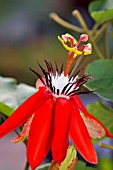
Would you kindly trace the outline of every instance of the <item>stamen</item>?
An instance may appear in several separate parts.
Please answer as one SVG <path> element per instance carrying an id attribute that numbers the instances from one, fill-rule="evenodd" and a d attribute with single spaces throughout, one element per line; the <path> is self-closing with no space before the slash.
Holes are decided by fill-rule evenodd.
<path id="1" fill-rule="evenodd" d="M 81 35 L 79 41 L 78 39 L 78 43 L 75 38 L 69 34 L 64 34 L 66 35 L 62 35 L 60 38 L 58 35 L 58 40 L 62 43 L 63 47 L 68 51 L 68 59 L 65 71 L 64 72 L 64 76 L 67 76 L 69 74 L 70 68 L 75 59 L 76 57 L 77 59 L 80 55 L 84 54 L 85 55 L 91 54 L 91 47 L 89 47 L 88 43 L 87 45 L 83 45 L 79 47 L 77 46 L 79 46 L 81 42 L 86 42 L 88 40 L 88 36 L 87 34 L 83 34 Z M 69 45 L 68 43 L 69 41 Z"/>
<path id="2" fill-rule="evenodd" d="M 81 40 L 80 38 L 76 45 L 77 48 L 81 42 Z"/>
<path id="3" fill-rule="evenodd" d="M 81 42 L 82 40 L 82 42 L 86 42 L 88 39 L 88 35 L 86 34 L 82 34 L 80 37 L 79 41 L 77 42 L 76 47 L 78 47 Z"/>

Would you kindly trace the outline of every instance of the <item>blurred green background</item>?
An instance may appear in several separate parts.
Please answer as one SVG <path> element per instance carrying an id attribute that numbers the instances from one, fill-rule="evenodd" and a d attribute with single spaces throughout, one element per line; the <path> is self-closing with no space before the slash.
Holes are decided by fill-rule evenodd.
<path id="1" fill-rule="evenodd" d="M 72 23 L 78 24 L 74 17 L 72 17 L 71 12 L 75 9 L 79 9 L 84 16 L 87 23 L 89 23 L 89 27 L 91 27 L 93 23 L 88 13 L 87 9 L 88 5 L 91 0 L 87 0 L 87 2 L 83 2 L 82 0 L 51 0 L 9 0 L 11 1 L 5 0 L 1 0 L 0 3 L 0 76 L 15 77 L 19 82 L 23 82 L 31 85 L 35 85 L 36 77 L 32 73 L 28 71 L 27 67 L 29 66 L 35 69 L 39 72 L 41 72 L 37 66 L 37 59 L 44 67 L 44 59 L 54 62 L 56 60 L 60 68 L 61 64 L 66 62 L 67 53 L 62 47 L 60 43 L 57 39 L 57 36 L 67 32 L 71 33 L 75 35 L 75 33 L 60 26 L 53 21 L 49 19 L 49 13 L 54 11 L 60 15 L 64 19 Z M 87 57 L 86 62 L 91 57 Z"/>

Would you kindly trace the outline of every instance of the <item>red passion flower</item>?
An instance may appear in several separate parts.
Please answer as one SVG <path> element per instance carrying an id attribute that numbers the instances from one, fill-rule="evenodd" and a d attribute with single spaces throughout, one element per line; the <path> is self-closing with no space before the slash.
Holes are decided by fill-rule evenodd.
<path id="1" fill-rule="evenodd" d="M 17 108 L 14 112 L 0 127 L 0 139 L 12 131 L 19 127 L 26 122 L 27 122 L 24 126 L 22 133 L 16 138 L 11 141 L 17 142 L 24 139 L 28 135 L 27 150 L 27 159 L 33 170 L 39 165 L 40 165 L 48 153 L 51 148 L 52 152 L 52 155 L 55 162 L 59 164 L 65 159 L 68 146 L 69 146 L 69 137 L 70 137 L 75 147 L 85 160 L 95 165 L 98 162 L 96 153 L 94 147 L 92 143 L 92 138 L 101 138 L 107 136 L 113 138 L 113 135 L 109 133 L 109 132 L 99 120 L 89 113 L 83 105 L 82 102 L 78 96 L 79 94 L 83 94 L 87 92 L 80 91 L 80 88 L 83 84 L 92 79 L 93 78 L 85 74 L 81 77 L 78 76 L 79 70 L 75 75 L 71 76 L 72 70 L 68 72 L 63 71 L 63 65 L 59 71 L 57 66 L 57 64 L 55 70 L 50 62 L 45 61 L 47 67 L 46 71 L 40 64 L 38 64 L 44 76 L 42 76 L 32 69 L 29 69 L 37 75 L 41 82 L 38 83 L 38 88 L 37 92 L 30 97 L 21 105 Z"/>

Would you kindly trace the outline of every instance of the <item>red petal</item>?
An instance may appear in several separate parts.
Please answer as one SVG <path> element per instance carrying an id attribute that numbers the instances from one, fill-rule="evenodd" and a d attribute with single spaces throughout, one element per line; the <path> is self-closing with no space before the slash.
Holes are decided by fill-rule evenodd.
<path id="1" fill-rule="evenodd" d="M 32 122 L 31 127 L 29 134 L 28 142 L 27 147 L 27 155 L 28 161 L 32 168 L 33 169 L 35 169 L 38 165 L 42 163 L 43 160 L 46 156 L 50 149 L 52 141 L 53 136 L 54 116 L 53 107 L 54 103 L 53 99 L 49 98 L 44 105 L 39 108 L 35 114 Z"/>
<path id="2" fill-rule="evenodd" d="M 20 135 L 15 138 L 14 138 L 10 141 L 16 143 L 21 142 L 26 139 L 27 136 L 28 138 L 29 134 L 29 133 L 31 125 L 34 115 L 34 113 L 27 121 L 24 125 L 24 126 L 20 134 Z"/>
<path id="3" fill-rule="evenodd" d="M 25 122 L 26 122 L 28 118 L 32 115 L 39 106 L 44 103 L 45 100 L 47 100 L 48 95 L 45 90 L 46 90 L 45 87 L 41 87 L 38 91 L 26 100 L 22 105 L 17 108 L 14 112 L 3 124 L 3 125 L 0 126 L 0 138 L 1 138 L 6 135 L 20 126 Z"/>
<path id="4" fill-rule="evenodd" d="M 64 98 L 58 98 L 56 103 L 55 112 L 55 128 L 53 140 L 52 145 L 52 153 L 54 161 L 58 163 L 61 163 L 64 159 L 65 158 L 68 146 L 68 140 L 69 128 L 71 113 L 72 107 L 72 103 L 68 100 Z"/>
<path id="5" fill-rule="evenodd" d="M 75 147 L 84 158 L 86 160 L 91 163 L 95 164 L 99 161 L 97 161 L 97 156 L 95 150 L 88 132 L 83 120 L 76 105 L 74 103 L 73 108 L 73 110 L 71 118 L 70 127 L 70 137 L 73 142 L 75 146 Z"/>
<path id="6" fill-rule="evenodd" d="M 78 96 L 77 95 L 73 97 L 73 98 L 77 105 L 80 110 L 88 117 L 96 121 L 97 122 L 104 128 L 106 135 L 107 136 L 111 138 L 113 138 L 113 136 L 105 127 L 99 120 L 89 113 L 88 112 L 82 103 L 82 102 Z"/>

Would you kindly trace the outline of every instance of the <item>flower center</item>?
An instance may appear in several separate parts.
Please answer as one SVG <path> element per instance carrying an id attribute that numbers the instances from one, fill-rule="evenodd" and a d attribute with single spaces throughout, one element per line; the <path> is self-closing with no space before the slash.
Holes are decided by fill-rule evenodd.
<path id="1" fill-rule="evenodd" d="M 74 95 L 90 93 L 88 92 L 83 92 L 78 89 L 83 85 L 83 84 L 92 79 L 93 78 L 88 75 L 86 75 L 86 74 L 81 77 L 78 77 L 78 73 L 82 70 L 80 70 L 72 76 L 71 75 L 72 69 L 70 73 L 66 75 L 65 76 L 65 71 L 63 71 L 63 67 L 62 66 L 60 71 L 59 71 L 56 63 L 56 69 L 54 70 L 52 65 L 49 61 L 48 63 L 45 59 L 45 62 L 47 67 L 47 71 L 38 63 L 39 66 L 43 74 L 43 78 L 41 75 L 31 68 L 29 68 L 32 72 L 36 74 L 40 80 L 41 80 L 45 87 L 50 90 L 52 94 L 56 96 L 61 95 L 65 97 L 70 97 Z"/>
<path id="2" fill-rule="evenodd" d="M 74 85 L 77 80 L 78 76 L 77 75 L 74 79 L 73 77 L 71 78 L 70 79 L 68 75 L 65 76 L 63 71 L 61 74 L 57 74 L 59 73 L 57 71 L 55 75 L 51 75 L 51 79 L 52 87 L 56 88 L 55 89 L 54 91 L 56 95 L 58 91 L 59 94 L 63 94 L 63 91 L 67 92 L 65 91 L 67 90 L 68 94 L 69 93 L 75 89 L 75 86 Z M 67 85 L 67 89 L 66 90 L 63 89 L 66 88 Z"/>

